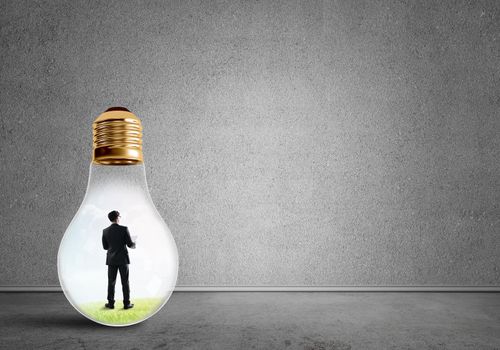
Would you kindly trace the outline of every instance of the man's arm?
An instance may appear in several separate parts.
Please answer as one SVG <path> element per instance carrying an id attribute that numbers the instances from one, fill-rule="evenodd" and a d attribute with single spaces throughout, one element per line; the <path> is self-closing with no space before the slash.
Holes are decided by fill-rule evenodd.
<path id="1" fill-rule="evenodd" d="M 103 249 L 108 250 L 109 248 L 109 246 L 104 234 L 104 230 L 103 232 L 102 241 Z"/>
<path id="2" fill-rule="evenodd" d="M 126 245 L 130 248 L 134 249 L 136 246 L 135 244 L 131 239 L 130 233 L 127 226 L 126 231 L 126 237 L 125 235 L 126 241 Z"/>

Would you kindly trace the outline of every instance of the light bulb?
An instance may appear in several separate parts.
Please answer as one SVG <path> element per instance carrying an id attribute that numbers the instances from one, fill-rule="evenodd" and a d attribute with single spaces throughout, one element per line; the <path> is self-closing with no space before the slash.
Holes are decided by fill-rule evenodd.
<path id="1" fill-rule="evenodd" d="M 98 323 L 109 326 L 125 326 L 135 324 L 145 320 L 160 310 L 170 297 L 176 284 L 178 269 L 178 256 L 176 244 L 171 233 L 153 204 L 147 186 L 142 151 L 142 128 L 140 120 L 131 112 L 121 107 L 114 107 L 101 114 L 93 124 L 93 159 L 91 164 L 87 190 L 82 203 L 66 231 L 60 243 L 57 259 L 58 276 L 62 289 L 70 304 L 84 316 Z M 126 293 L 121 283 L 121 269 L 116 267 L 117 272 L 113 305 L 109 305 L 108 282 L 109 265 L 124 265 L 128 267 L 130 302 L 123 300 Z M 113 211 L 119 211 L 118 223 L 111 222 L 107 214 Z M 127 230 L 122 227 L 128 227 L 128 235 L 136 244 L 131 247 L 126 245 Z M 115 228 L 104 235 L 104 229 L 111 226 Z M 133 308 L 124 308 L 123 303 L 133 304 Z M 109 247 L 110 242 L 105 239 L 113 241 L 113 248 Z M 109 250 L 104 250 L 107 243 Z"/>

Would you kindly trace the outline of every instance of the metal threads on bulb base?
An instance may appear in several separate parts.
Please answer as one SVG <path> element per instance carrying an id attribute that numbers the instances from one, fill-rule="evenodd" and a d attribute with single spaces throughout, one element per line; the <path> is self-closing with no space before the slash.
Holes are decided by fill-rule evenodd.
<path id="1" fill-rule="evenodd" d="M 127 109 L 122 107 L 112 107 L 107 110 L 96 119 L 93 124 L 93 163 L 105 165 L 129 165 L 143 163 L 142 142 L 142 127 L 140 119 Z"/>

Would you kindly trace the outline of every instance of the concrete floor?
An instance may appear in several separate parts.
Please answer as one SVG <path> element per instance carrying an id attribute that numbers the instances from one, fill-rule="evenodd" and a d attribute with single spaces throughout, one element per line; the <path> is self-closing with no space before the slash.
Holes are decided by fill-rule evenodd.
<path id="1" fill-rule="evenodd" d="M 500 293 L 340 293 L 318 292 L 309 293 L 297 292 L 176 292 L 160 312 L 145 322 L 130 327 L 112 328 L 96 324 L 83 317 L 69 305 L 62 293 L 0 293 L 0 348 L 7 349 L 260 349 L 500 349 Z"/>

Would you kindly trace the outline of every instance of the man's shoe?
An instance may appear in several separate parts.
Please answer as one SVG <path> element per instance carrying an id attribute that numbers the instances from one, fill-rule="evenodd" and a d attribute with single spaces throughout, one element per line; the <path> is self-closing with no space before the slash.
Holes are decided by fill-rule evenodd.
<path id="1" fill-rule="evenodd" d="M 110 309 L 114 309 L 114 305 L 112 304 L 107 303 L 106 302 L 105 307 Z"/>
<path id="2" fill-rule="evenodd" d="M 127 304 L 129 305 L 124 305 L 124 309 L 128 309 L 133 308 L 134 304 Z"/>

